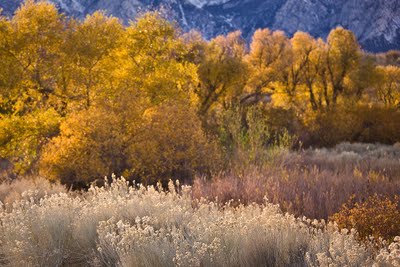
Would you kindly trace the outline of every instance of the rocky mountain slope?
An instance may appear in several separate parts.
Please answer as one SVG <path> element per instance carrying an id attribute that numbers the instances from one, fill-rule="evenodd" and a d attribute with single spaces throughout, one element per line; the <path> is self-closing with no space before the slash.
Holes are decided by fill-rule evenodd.
<path id="1" fill-rule="evenodd" d="M 100 9 L 120 18 L 127 23 L 141 12 L 148 10 L 163 8 L 171 18 L 177 20 L 183 29 L 198 29 L 208 38 L 237 29 L 241 29 L 245 37 L 249 37 L 255 29 L 266 27 L 283 30 L 290 35 L 298 30 L 310 32 L 313 36 L 326 37 L 330 30 L 337 26 L 342 26 L 355 32 L 364 49 L 375 52 L 393 49 L 400 49 L 400 0 L 112 0 L 52 0 L 65 14 L 81 17 Z M 0 6 L 4 9 L 3 13 L 10 16 L 23 0 L 0 0 Z"/>

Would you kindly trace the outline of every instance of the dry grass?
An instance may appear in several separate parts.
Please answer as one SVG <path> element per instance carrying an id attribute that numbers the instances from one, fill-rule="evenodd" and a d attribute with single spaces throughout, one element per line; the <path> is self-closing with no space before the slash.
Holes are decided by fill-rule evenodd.
<path id="1" fill-rule="evenodd" d="M 34 178 L 28 178 L 12 180 L 7 180 L 0 184 L 0 202 L 4 205 L 6 209 L 11 209 L 13 204 L 14 203 L 25 199 L 30 195 L 34 194 L 36 201 L 38 201 L 47 195 L 50 195 L 67 192 L 67 188 L 63 186 L 58 183 L 52 183 L 45 179 L 40 177 L 36 177 Z"/>
<path id="2" fill-rule="evenodd" d="M 0 261 L 3 266 L 329 266 L 389 266 L 399 252 L 397 241 L 377 254 L 367 246 L 358 242 L 354 232 L 341 232 L 333 225 L 318 221 L 297 218 L 291 215 L 282 213 L 278 207 L 266 202 L 262 205 L 239 206 L 235 208 L 228 206 L 221 208 L 213 202 L 201 201 L 193 205 L 191 187 L 182 187 L 177 194 L 176 189 L 171 183 L 169 192 L 158 191 L 153 187 L 130 188 L 125 180 L 119 180 L 104 188 L 93 188 L 79 196 L 64 193 L 45 197 L 38 203 L 28 199 L 17 202 L 10 213 L 3 210 L 0 214 Z"/>
<path id="3" fill-rule="evenodd" d="M 285 152 L 277 155 L 272 163 L 260 168 L 249 168 L 241 172 L 222 173 L 214 176 L 211 180 L 199 178 L 194 183 L 193 196 L 198 199 L 205 198 L 224 204 L 230 201 L 235 205 L 239 203 L 248 204 L 253 202 L 258 203 L 263 203 L 265 197 L 274 204 L 279 204 L 282 209 L 298 216 L 306 216 L 310 218 L 325 219 L 338 212 L 343 204 L 347 202 L 350 197 L 355 195 L 355 201 L 362 201 L 374 194 L 386 196 L 400 195 L 400 148 L 393 146 L 350 144 L 342 144 L 333 149 L 308 150 L 301 152 Z"/>
<path id="4" fill-rule="evenodd" d="M 347 173 L 352 172 L 356 169 L 364 174 L 373 173 L 377 175 L 382 175 L 391 180 L 400 180 L 400 145 L 396 144 L 392 146 L 379 144 L 342 143 L 330 149 L 326 148 L 316 149 L 310 149 L 299 152 L 291 152 L 282 154 L 279 160 L 279 164 L 288 167 L 316 168 L 322 171 L 330 171 L 336 173 Z"/>
<path id="5" fill-rule="evenodd" d="M 397 148 L 388 147 L 365 150 L 365 146 L 347 145 L 330 150 L 310 150 L 299 153 L 276 153 L 273 161 L 261 168 L 237 168 L 234 173 L 223 173 L 214 176 L 212 180 L 197 179 L 192 187 L 169 185 L 169 190 L 163 191 L 154 187 L 130 187 L 128 182 L 121 179 L 101 188 L 93 186 L 86 192 L 68 192 L 63 186 L 51 184 L 45 180 L 22 180 L 0 185 L 0 200 L 5 203 L 0 212 L 0 266 L 7 266 L 331 266 L 400 266 L 400 238 L 396 236 L 391 244 L 383 243 L 380 251 L 376 251 L 375 242 L 365 241 L 360 243 L 358 233 L 354 230 L 341 230 L 335 225 L 322 220 L 338 212 L 352 195 L 355 201 L 362 203 L 375 194 L 390 197 L 400 195 L 400 181 L 393 172 L 390 178 L 382 174 L 385 169 L 397 160 Z M 368 212 L 363 212 L 365 221 L 375 214 L 376 208 L 361 204 Z M 380 215 L 392 218 L 386 211 L 393 211 L 394 205 L 388 202 Z M 344 228 L 357 227 L 341 212 L 341 222 L 349 222 Z M 351 215 L 360 211 L 349 208 Z M 369 160 L 371 164 L 365 165 L 363 160 Z M 390 232 L 391 239 L 397 232 Z M 381 163 L 373 159 L 382 159 Z"/>

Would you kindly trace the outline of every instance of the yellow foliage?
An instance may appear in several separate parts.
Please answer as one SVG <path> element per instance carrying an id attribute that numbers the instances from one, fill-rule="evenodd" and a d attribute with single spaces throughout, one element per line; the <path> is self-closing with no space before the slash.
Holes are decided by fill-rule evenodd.
<path id="1" fill-rule="evenodd" d="M 378 75 L 380 75 L 381 81 L 377 85 L 377 93 L 378 97 L 386 106 L 393 107 L 400 107 L 400 68 L 395 66 L 390 65 L 388 66 L 381 66 L 377 67 Z"/>
<path id="2" fill-rule="evenodd" d="M 53 180 L 59 180 L 65 184 L 72 184 L 82 182 L 89 182 L 113 173 L 121 173 L 125 156 L 121 153 L 124 138 L 122 129 L 118 122 L 116 114 L 105 110 L 94 107 L 74 114 L 61 124 L 61 134 L 53 139 L 45 148 L 40 163 L 40 173 L 45 176 Z"/>
<path id="3" fill-rule="evenodd" d="M 170 179 L 179 179 L 189 181 L 193 178 L 196 173 L 205 174 L 219 166 L 221 158 L 217 145 L 210 137 L 207 137 L 201 126 L 201 122 L 193 109 L 187 103 L 169 101 L 146 111 L 143 124 L 138 129 L 127 149 L 128 162 L 131 168 L 127 175 L 135 177 L 141 177 L 145 183 L 151 184 L 159 180 L 166 182 Z"/>
<path id="4" fill-rule="evenodd" d="M 196 91 L 200 101 L 199 111 L 202 116 L 206 115 L 212 108 L 222 108 L 226 109 L 234 103 L 237 103 L 244 88 L 247 76 L 247 67 L 244 61 L 245 44 L 240 32 L 236 31 L 228 34 L 227 36 L 219 36 L 210 41 L 205 48 L 205 54 L 200 64 L 198 69 L 200 84 Z"/>
<path id="5" fill-rule="evenodd" d="M 46 144 L 51 137 L 56 136 L 59 132 L 59 126 L 62 118 L 53 110 L 51 109 L 43 112 L 37 112 L 24 116 L 18 116 L 16 115 L 0 118 L 0 158 L 8 159 L 14 166 L 14 172 L 18 174 L 25 174 L 34 171 L 36 164 L 39 159 L 42 146 Z"/>
<path id="6" fill-rule="evenodd" d="M 224 128 L 234 124 L 240 132 L 251 129 L 245 110 L 258 105 L 263 111 L 253 125 L 259 140 L 253 145 L 277 142 L 286 130 L 309 141 L 309 145 L 332 145 L 342 141 L 357 141 L 390 143 L 399 141 L 399 68 L 393 66 L 377 67 L 372 57 L 362 52 L 353 33 L 342 28 L 333 29 L 326 42 L 299 31 L 290 40 L 283 32 L 266 29 L 255 30 L 249 52 L 239 30 L 207 41 L 197 32 L 184 33 L 158 12 L 147 12 L 126 27 L 117 19 L 98 11 L 81 21 L 64 17 L 51 2 L 27 0 L 12 18 L 0 17 L 0 127 L 0 157 L 14 163 L 15 171 L 19 173 L 35 169 L 34 164 L 42 156 L 42 148 L 50 137 L 57 135 L 46 147 L 42 159 L 41 172 L 69 184 L 75 180 L 88 181 L 114 172 L 150 182 L 172 176 L 191 177 L 198 172 L 210 172 L 220 156 L 214 142 L 205 132 L 217 134 L 227 148 L 235 145 Z M 396 64 L 398 53 L 393 52 L 386 54 L 386 63 Z M 273 134 L 267 138 L 264 124 L 272 128 Z M 240 111 L 234 116 L 229 119 L 231 110 Z M 59 135 L 59 124 L 62 120 L 61 131 Z M 273 104 L 266 104 L 272 99 Z"/>

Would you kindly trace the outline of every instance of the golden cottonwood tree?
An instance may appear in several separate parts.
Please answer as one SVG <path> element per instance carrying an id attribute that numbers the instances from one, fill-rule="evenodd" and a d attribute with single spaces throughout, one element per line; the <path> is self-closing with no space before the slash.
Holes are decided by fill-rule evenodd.
<path id="1" fill-rule="evenodd" d="M 255 31 L 250 46 L 250 51 L 248 55 L 247 60 L 251 68 L 251 75 L 247 85 L 248 85 L 250 91 L 258 93 L 264 91 L 275 91 L 275 82 L 279 82 L 283 80 L 287 74 L 284 70 L 291 62 L 291 48 L 289 40 L 283 32 L 279 31 L 272 31 L 268 29 L 264 29 Z"/>
<path id="2" fill-rule="evenodd" d="M 185 45 L 179 38 L 179 33 L 173 24 L 162 18 L 160 14 L 153 12 L 144 15 L 126 29 L 126 38 L 124 47 L 124 51 L 121 51 L 120 56 L 125 57 L 123 79 L 125 84 L 131 86 L 126 90 L 138 90 L 146 98 L 150 105 L 158 104 L 167 99 L 189 98 L 193 99 L 193 88 L 197 79 L 196 66 L 192 63 L 185 60 L 187 52 Z"/>
<path id="3" fill-rule="evenodd" d="M 58 180 L 65 184 L 71 185 L 76 184 L 81 185 L 99 178 L 115 173 L 120 175 L 124 169 L 125 155 L 123 152 L 124 129 L 117 115 L 113 111 L 102 108 L 91 107 L 70 115 L 61 125 L 61 130 L 60 135 L 52 139 L 50 143 L 44 149 L 40 164 L 40 174 L 53 180 Z"/>
<path id="4" fill-rule="evenodd" d="M 65 46 L 63 47 L 66 58 L 65 70 L 62 81 L 65 81 L 63 90 L 71 100 L 78 100 L 79 103 L 87 109 L 91 106 L 94 98 L 99 95 L 99 92 L 105 88 L 101 88 L 108 85 L 105 80 L 108 75 L 109 70 L 108 65 L 113 50 L 118 48 L 122 45 L 121 40 L 124 34 L 122 25 L 117 18 L 107 17 L 102 12 L 95 12 L 94 14 L 87 16 L 85 20 L 81 23 L 76 22 L 67 37 Z"/>
<path id="5" fill-rule="evenodd" d="M 207 150 L 208 141 L 193 111 L 196 106 L 192 101 L 192 89 L 197 80 L 196 66 L 186 61 L 186 47 L 181 41 L 175 28 L 168 22 L 155 13 L 149 13 L 140 18 L 123 32 L 118 46 L 114 47 L 99 65 L 107 71 L 106 75 L 102 73 L 101 83 L 93 88 L 94 99 L 87 109 L 72 113 L 61 126 L 61 134 L 46 147 L 41 163 L 41 173 L 70 184 L 75 181 L 88 182 L 113 172 L 126 175 L 127 178 L 146 181 L 153 181 L 174 174 L 182 173 L 193 176 L 195 171 L 210 167 L 206 155 L 212 152 Z M 104 51 L 96 46 L 88 49 L 93 49 L 93 54 L 88 63 Z M 79 57 L 85 58 L 85 50 L 76 52 Z M 148 115 L 157 110 L 157 115 Z M 179 104 L 186 99 L 185 105 Z M 82 24 L 88 23 L 89 19 Z"/>
<path id="6" fill-rule="evenodd" d="M 346 93 L 345 79 L 349 77 L 350 73 L 358 68 L 361 55 L 359 45 L 355 36 L 351 31 L 338 27 L 329 34 L 327 42 L 328 48 L 326 60 L 328 80 L 332 91 L 332 105 L 336 104 L 339 96 Z"/>
<path id="7" fill-rule="evenodd" d="M 218 102 L 224 109 L 228 108 L 233 102 L 238 101 L 240 96 L 243 91 L 247 77 L 247 67 L 244 61 L 245 49 L 245 44 L 240 31 L 230 33 L 226 36 L 219 36 L 210 41 L 206 46 L 205 50 L 205 54 L 199 66 L 198 74 L 199 72 L 200 83 L 195 93 L 199 96 L 200 102 L 199 110 L 201 115 L 206 115 L 209 110 Z"/>
<path id="8" fill-rule="evenodd" d="M 12 56 L 19 68 L 20 78 L 19 82 L 16 86 L 17 96 L 14 106 L 14 111 L 22 114 L 37 108 L 46 108 L 51 95 L 56 90 L 56 77 L 58 76 L 60 56 L 60 47 L 63 43 L 64 29 L 64 18 L 53 5 L 43 1 L 35 3 L 34 1 L 28 0 L 17 10 L 11 22 L 13 33 L 13 39 L 11 44 L 8 48 L 7 53 Z"/>
<path id="9" fill-rule="evenodd" d="M 17 99 L 18 95 L 16 91 L 20 75 L 19 72 L 19 66 L 14 54 L 11 50 L 13 41 L 13 30 L 10 21 L 4 17 L 0 17 L 0 82 L 0 114 L 8 114 L 13 112 L 13 105 Z"/>
<path id="10" fill-rule="evenodd" d="M 49 139 L 58 135 L 59 133 L 59 126 L 62 119 L 54 109 L 48 109 L 50 110 L 42 111 L 38 110 L 24 116 L 14 115 L 0 118 L 0 159 L 7 159 L 13 166 L 13 172 L 18 175 L 31 174 L 37 172 L 37 163 L 41 156 L 42 148 L 48 141 Z"/>
<path id="11" fill-rule="evenodd" d="M 381 66 L 377 67 L 378 75 L 380 76 L 380 80 L 377 84 L 377 95 L 380 100 L 388 107 L 396 107 L 400 108 L 400 68 L 395 66 L 390 65 L 388 66 Z"/>
<path id="12" fill-rule="evenodd" d="M 211 171 L 220 169 L 221 155 L 216 142 L 211 138 L 205 134 L 195 108 L 184 101 L 168 101 L 147 110 L 144 116 L 144 120 L 129 144 L 126 151 L 130 168 L 126 173 L 127 177 L 141 178 L 141 181 L 147 184 L 153 184 L 158 181 L 162 181 L 165 185 L 171 179 L 178 179 L 190 182 L 196 174 L 208 175 Z"/>

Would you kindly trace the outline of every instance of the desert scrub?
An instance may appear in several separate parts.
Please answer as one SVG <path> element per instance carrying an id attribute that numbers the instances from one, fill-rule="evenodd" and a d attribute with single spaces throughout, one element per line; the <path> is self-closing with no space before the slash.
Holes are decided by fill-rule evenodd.
<path id="1" fill-rule="evenodd" d="M 79 196 L 68 193 L 46 196 L 39 202 L 34 201 L 34 195 L 15 203 L 12 211 L 2 210 L 0 214 L 0 258 L 2 266 L 328 266 L 373 266 L 376 259 L 372 250 L 363 244 L 357 241 L 355 232 L 338 231 L 336 226 L 320 221 L 298 218 L 281 212 L 278 206 L 265 202 L 261 205 L 253 204 L 245 206 L 240 205 L 235 208 L 229 206 L 221 207 L 215 203 L 202 200 L 193 203 L 190 187 L 177 188 L 170 182 L 168 193 L 151 186 L 147 187 L 142 186 L 130 187 L 124 179 L 119 179 L 103 188 L 92 187 L 89 191 Z M 379 263 L 388 263 L 393 259 L 395 244 L 382 251 Z"/>
<path id="2" fill-rule="evenodd" d="M 281 155 L 280 160 L 280 164 L 284 165 L 291 168 L 300 166 L 304 168 L 315 168 L 322 170 L 338 173 L 348 173 L 353 172 L 355 168 L 363 174 L 374 173 L 383 176 L 393 181 L 400 180 L 400 145 L 393 145 L 352 143 L 345 142 L 330 148 L 307 149 L 302 151 L 292 151 Z"/>
<path id="3" fill-rule="evenodd" d="M 314 219 L 327 219 L 334 214 L 340 211 L 342 205 L 346 203 L 352 195 L 356 195 L 356 201 L 361 201 L 376 193 L 385 196 L 400 195 L 400 180 L 389 180 L 384 176 L 371 172 L 367 173 L 354 169 L 336 171 L 314 167 L 305 167 L 293 160 L 292 162 L 286 161 L 280 164 L 278 159 L 276 164 L 263 168 L 247 168 L 242 173 L 228 172 L 214 175 L 211 180 L 203 178 L 196 179 L 193 186 L 193 197 L 197 199 L 205 198 L 209 200 L 224 204 L 230 201 L 234 205 L 241 203 L 246 205 L 254 202 L 262 204 L 266 196 L 271 203 L 279 204 L 282 210 L 298 216 L 304 216 Z"/>
<path id="4" fill-rule="evenodd" d="M 67 192 L 67 188 L 58 183 L 53 183 L 46 179 L 42 177 L 25 177 L 24 179 L 8 180 L 0 184 L 0 201 L 6 209 L 11 210 L 14 203 L 19 201 L 23 199 L 32 194 L 27 192 L 34 192 L 35 198 L 37 202 L 45 196 L 49 195 Z"/>
<path id="5" fill-rule="evenodd" d="M 340 212 L 333 215 L 331 219 L 337 223 L 340 228 L 355 229 L 358 231 L 359 237 L 362 241 L 372 237 L 379 242 L 380 239 L 392 242 L 396 236 L 400 236 L 400 197 L 397 195 L 391 198 L 380 196 L 376 194 L 361 202 L 356 202 L 354 196 L 349 200 L 347 204 L 344 204 Z"/>

